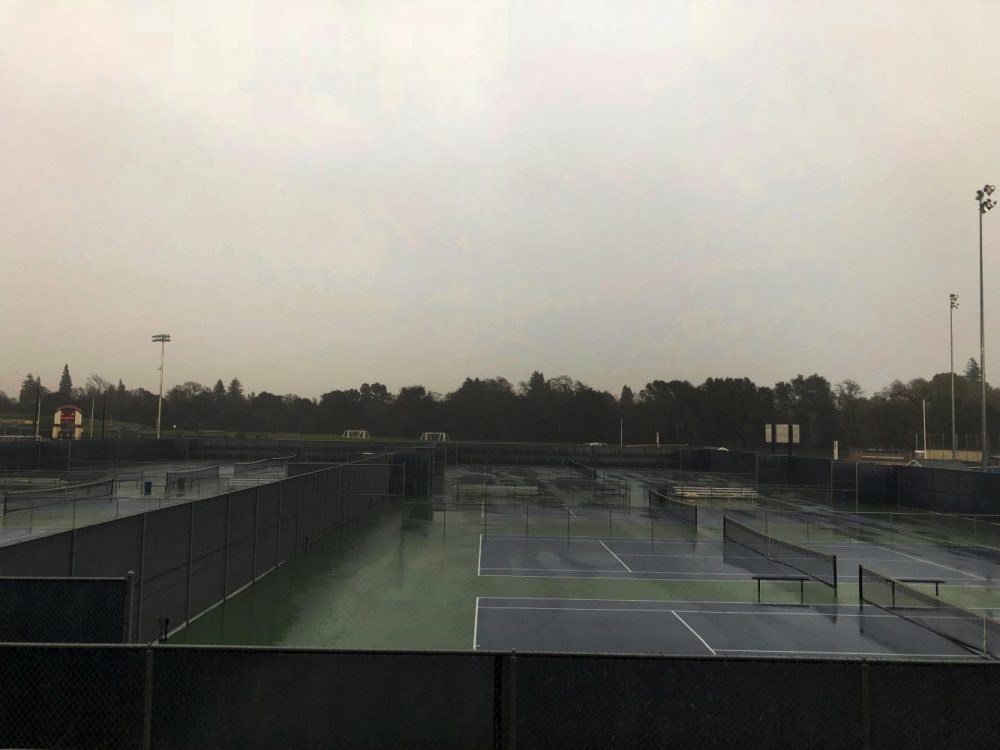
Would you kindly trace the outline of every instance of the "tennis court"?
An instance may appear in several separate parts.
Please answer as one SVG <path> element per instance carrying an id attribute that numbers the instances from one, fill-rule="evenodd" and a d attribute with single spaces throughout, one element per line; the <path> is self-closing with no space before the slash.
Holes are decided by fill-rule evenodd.
<path id="1" fill-rule="evenodd" d="M 499 597 L 479 597 L 476 601 L 474 648 L 488 650 L 633 653 L 684 655 L 722 655 L 901 658 L 976 659 L 984 658 L 940 635 L 877 608 L 852 605 L 813 605 L 805 608 L 729 602 L 651 601 Z"/>
<path id="2" fill-rule="evenodd" d="M 485 576 L 516 576 L 650 578 L 660 580 L 752 580 L 755 575 L 771 573 L 778 575 L 795 571 L 785 565 L 748 550 L 742 551 L 716 539 L 645 540 L 614 538 L 518 537 L 482 536 L 480 542 L 479 574 Z M 901 544 L 836 543 L 812 546 L 817 550 L 837 557 L 838 579 L 842 582 L 856 582 L 858 564 L 875 568 L 897 578 L 936 581 L 949 585 L 995 585 L 1000 582 L 1000 552 L 984 548 L 963 546 L 948 547 Z"/>
<path id="3" fill-rule="evenodd" d="M 105 467 L 71 471 L 0 472 L 0 544 L 144 512 L 168 505 L 183 503 L 224 492 L 279 480 L 287 475 L 287 467 L 293 456 L 264 459 L 260 462 L 214 463 L 188 461 L 109 464 Z"/>

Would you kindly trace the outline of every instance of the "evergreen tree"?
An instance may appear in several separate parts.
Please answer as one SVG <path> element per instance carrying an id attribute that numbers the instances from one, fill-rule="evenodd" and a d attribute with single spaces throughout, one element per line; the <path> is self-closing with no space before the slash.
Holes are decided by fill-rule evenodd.
<path id="1" fill-rule="evenodd" d="M 964 373 L 965 377 L 973 383 L 977 385 L 980 383 L 981 371 L 978 361 L 974 357 L 970 357 L 966 365 Z"/>
<path id="2" fill-rule="evenodd" d="M 619 401 L 620 405 L 624 407 L 631 406 L 634 404 L 634 395 L 632 390 L 628 385 L 624 385 L 622 389 Z"/>
<path id="3" fill-rule="evenodd" d="M 226 388 L 222 380 L 223 379 L 218 379 L 212 390 L 212 393 L 215 400 L 220 400 L 225 397 L 226 393 Z"/>
<path id="4" fill-rule="evenodd" d="M 233 378 L 228 387 L 227 395 L 232 399 L 237 401 L 243 399 L 243 386 L 238 378 Z"/>
<path id="5" fill-rule="evenodd" d="M 68 364 L 64 364 L 63 371 L 59 382 L 58 393 L 59 397 L 66 402 L 72 398 L 72 380 L 68 368 Z"/>
<path id="6" fill-rule="evenodd" d="M 23 406 L 33 404 L 35 398 L 36 388 L 36 380 L 32 374 L 28 373 L 22 383 L 19 394 L 19 403 Z"/>

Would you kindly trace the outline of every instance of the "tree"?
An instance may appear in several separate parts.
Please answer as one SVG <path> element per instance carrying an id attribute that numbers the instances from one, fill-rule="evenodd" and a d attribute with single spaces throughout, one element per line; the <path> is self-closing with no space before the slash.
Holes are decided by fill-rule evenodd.
<path id="1" fill-rule="evenodd" d="M 546 383 L 544 374 L 539 371 L 533 371 L 527 382 L 521 381 L 520 388 L 522 394 L 531 397 L 539 398 L 543 396 L 546 390 Z"/>
<path id="2" fill-rule="evenodd" d="M 73 386 L 72 381 L 68 367 L 68 363 L 64 365 L 57 392 L 61 400 L 67 401 L 72 398 L 72 390 Z"/>
<path id="3" fill-rule="evenodd" d="M 18 401 L 23 406 L 27 406 L 33 404 L 36 392 L 36 378 L 29 372 L 23 381 L 20 389 Z"/>
<path id="4" fill-rule="evenodd" d="M 213 397 L 217 401 L 221 401 L 225 397 L 226 393 L 226 388 L 222 380 L 223 379 L 218 379 L 212 390 Z"/>
<path id="5" fill-rule="evenodd" d="M 619 402 L 622 407 L 629 407 L 633 405 L 635 401 L 633 391 L 628 385 L 623 385 L 619 401 Z"/>
<path id="6" fill-rule="evenodd" d="M 229 384 L 227 394 L 229 398 L 235 401 L 239 401 L 243 399 L 243 386 L 238 378 L 233 378 Z"/>
<path id="7" fill-rule="evenodd" d="M 864 407 L 864 391 L 856 381 L 845 379 L 834 386 L 834 398 L 835 406 L 840 416 L 841 424 L 850 445 L 858 446 L 861 439 L 861 413 Z"/>
<path id="8" fill-rule="evenodd" d="M 789 382 L 780 382 L 775 385 L 774 392 L 775 422 L 785 422 L 800 423 L 802 432 L 801 437 L 803 447 L 815 448 L 828 446 L 835 437 L 835 420 L 837 415 L 833 392 L 828 381 L 817 373 L 806 377 L 800 374 Z"/>
<path id="9" fill-rule="evenodd" d="M 112 387 L 110 382 L 97 374 L 92 374 L 87 381 L 84 390 L 87 395 L 103 394 Z"/>
<path id="10" fill-rule="evenodd" d="M 964 376 L 973 383 L 978 386 L 980 384 L 981 376 L 981 370 L 978 362 L 974 357 L 970 357 L 966 365 L 964 372 Z"/>

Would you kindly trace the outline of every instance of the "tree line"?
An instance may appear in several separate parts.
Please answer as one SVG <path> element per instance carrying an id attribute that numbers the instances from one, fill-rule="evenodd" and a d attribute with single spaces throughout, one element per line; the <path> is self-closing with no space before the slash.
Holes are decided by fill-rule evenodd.
<path id="1" fill-rule="evenodd" d="M 844 447 L 894 448 L 911 447 L 922 428 L 922 406 L 925 401 L 929 433 L 951 433 L 951 374 L 942 372 L 927 380 L 895 381 L 870 396 L 852 379 L 833 384 L 819 374 L 801 375 L 770 387 L 758 385 L 748 378 L 709 378 L 697 386 L 685 380 L 653 380 L 636 392 L 626 385 L 617 396 L 566 376 L 547 378 L 537 371 L 516 385 L 504 378 L 466 378 L 456 390 L 442 395 L 415 384 L 393 392 L 377 381 L 346 390 L 332 390 L 316 398 L 246 391 L 238 378 L 208 386 L 193 381 L 174 386 L 164 394 L 163 429 L 221 430 L 247 434 L 269 433 L 338 434 L 347 429 L 366 429 L 374 436 L 415 438 L 425 431 L 448 432 L 453 439 L 654 444 L 691 444 L 749 448 L 763 445 L 765 423 L 800 423 L 803 448 L 829 448 L 835 439 Z M 37 400 L 45 421 L 58 406 L 70 403 L 113 423 L 155 424 L 158 394 L 91 374 L 83 386 L 75 387 L 67 364 L 54 391 L 33 374 L 26 375 L 16 399 L 0 391 L 0 413 L 34 415 Z M 979 367 L 973 358 L 962 374 L 955 374 L 956 431 L 975 435 L 979 430 Z M 1000 417 L 1000 391 L 988 387 L 988 421 L 995 425 Z"/>

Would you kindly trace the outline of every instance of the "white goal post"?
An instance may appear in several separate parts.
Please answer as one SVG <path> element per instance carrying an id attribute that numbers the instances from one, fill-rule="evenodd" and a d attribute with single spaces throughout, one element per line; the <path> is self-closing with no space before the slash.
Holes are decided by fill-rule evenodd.
<path id="1" fill-rule="evenodd" d="M 420 441 L 446 442 L 450 439 L 447 432 L 423 432 L 420 437 Z"/>

